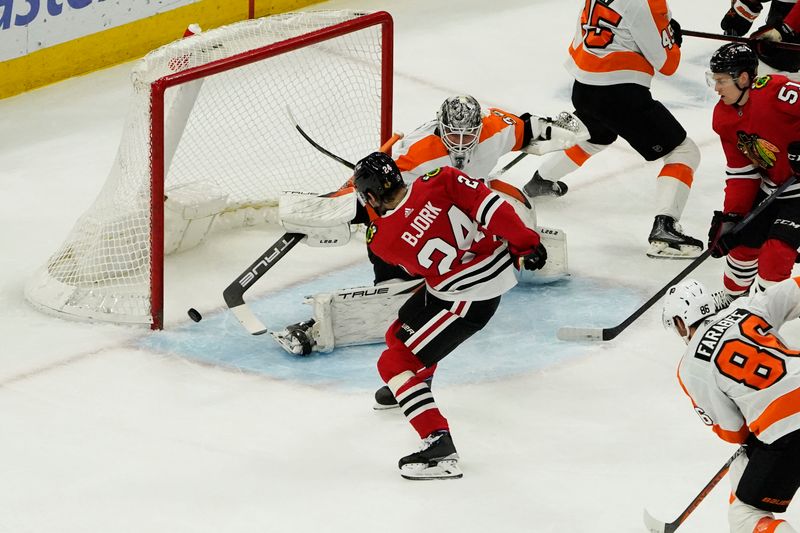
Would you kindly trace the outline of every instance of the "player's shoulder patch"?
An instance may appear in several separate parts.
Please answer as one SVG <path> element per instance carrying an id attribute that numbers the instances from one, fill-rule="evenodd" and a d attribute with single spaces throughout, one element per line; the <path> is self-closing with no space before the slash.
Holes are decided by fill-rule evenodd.
<path id="1" fill-rule="evenodd" d="M 366 231 L 366 243 L 369 244 L 373 241 L 374 237 L 377 232 L 377 226 L 376 226 L 373 221 L 368 227 Z"/>
<path id="2" fill-rule="evenodd" d="M 428 172 L 422 176 L 421 176 L 420 180 L 426 181 L 436 176 L 441 173 L 442 168 L 440 167 L 439 167 Z"/>
<path id="3" fill-rule="evenodd" d="M 753 83 L 753 88 L 755 89 L 759 89 L 765 87 L 770 81 L 772 79 L 770 75 L 767 75 L 756 78 L 756 79 Z"/>

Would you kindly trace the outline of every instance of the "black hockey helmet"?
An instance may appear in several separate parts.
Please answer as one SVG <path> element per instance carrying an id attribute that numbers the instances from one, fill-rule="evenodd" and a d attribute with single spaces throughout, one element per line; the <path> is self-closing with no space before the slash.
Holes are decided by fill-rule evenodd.
<path id="1" fill-rule="evenodd" d="M 368 205 L 368 193 L 372 194 L 376 199 L 382 202 L 389 198 L 405 184 L 396 163 L 390 156 L 381 152 L 374 152 L 357 162 L 354 168 L 354 183 L 356 190 L 363 202 Z"/>
<path id="2" fill-rule="evenodd" d="M 738 78 L 742 72 L 747 72 L 750 76 L 751 80 L 755 78 L 758 65 L 758 58 L 754 50 L 745 44 L 739 43 L 729 43 L 724 45 L 714 52 L 710 60 L 710 71 L 713 73 L 723 73 L 730 74 L 733 79 Z"/>

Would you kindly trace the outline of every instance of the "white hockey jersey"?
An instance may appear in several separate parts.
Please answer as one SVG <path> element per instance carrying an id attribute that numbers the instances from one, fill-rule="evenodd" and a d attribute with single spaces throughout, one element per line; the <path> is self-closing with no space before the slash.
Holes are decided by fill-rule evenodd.
<path id="1" fill-rule="evenodd" d="M 670 26 L 671 14 L 665 0 L 585 0 L 574 37 L 569 49 L 571 58 L 566 65 L 568 71 L 581 83 L 592 85 L 608 85 L 626 83 L 635 83 L 649 87 L 655 71 L 668 76 L 675 72 L 680 61 L 680 48 L 675 44 Z"/>
<path id="2" fill-rule="evenodd" d="M 739 299 L 728 309 L 703 322 L 694 335 L 679 365 L 678 377 L 682 387 L 691 400 L 698 415 L 720 438 L 733 443 L 743 443 L 751 432 L 762 442 L 771 443 L 783 436 L 800 428 L 800 351 L 788 348 L 778 331 L 785 322 L 800 317 L 800 277 L 785 280 L 752 297 Z"/>
<path id="3" fill-rule="evenodd" d="M 485 178 L 496 165 L 500 157 L 508 153 L 522 148 L 524 137 L 524 121 L 515 115 L 498 109 L 490 108 L 488 113 L 482 117 L 482 127 L 478 144 L 474 147 L 461 170 L 470 177 Z M 408 135 L 399 143 L 395 145 L 393 155 L 406 183 L 410 183 L 422 175 L 441 167 L 454 165 L 448 150 L 440 138 L 434 134 L 439 122 L 434 120 L 425 124 Z"/>

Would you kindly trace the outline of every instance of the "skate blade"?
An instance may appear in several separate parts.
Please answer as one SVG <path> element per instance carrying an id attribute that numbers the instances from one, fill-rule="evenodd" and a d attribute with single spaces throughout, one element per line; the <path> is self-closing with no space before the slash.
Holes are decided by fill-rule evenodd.
<path id="1" fill-rule="evenodd" d="M 385 404 L 380 404 L 376 402 L 373 406 L 373 410 L 379 411 L 388 410 L 399 408 L 399 404 L 395 403 L 396 404 L 383 405 Z"/>
<path id="2" fill-rule="evenodd" d="M 646 254 L 648 257 L 660 259 L 694 259 L 698 257 L 702 254 L 702 249 L 696 246 L 686 245 L 679 245 L 679 248 L 673 248 L 668 243 L 662 242 L 652 242 Z"/>
<path id="3" fill-rule="evenodd" d="M 404 479 L 413 480 L 433 480 L 458 479 L 463 477 L 463 473 L 457 465 L 457 459 L 451 460 L 441 460 L 433 465 L 419 464 L 408 464 L 401 467 L 401 475 Z"/>

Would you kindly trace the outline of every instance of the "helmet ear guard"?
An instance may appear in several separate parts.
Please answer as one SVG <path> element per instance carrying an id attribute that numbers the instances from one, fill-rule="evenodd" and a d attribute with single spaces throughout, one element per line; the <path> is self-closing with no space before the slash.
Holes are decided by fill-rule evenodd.
<path id="1" fill-rule="evenodd" d="M 474 97 L 466 95 L 448 97 L 443 103 L 437 115 L 441 139 L 450 153 L 456 156 L 465 156 L 478 144 L 482 127 L 482 118 L 480 105 Z"/>

